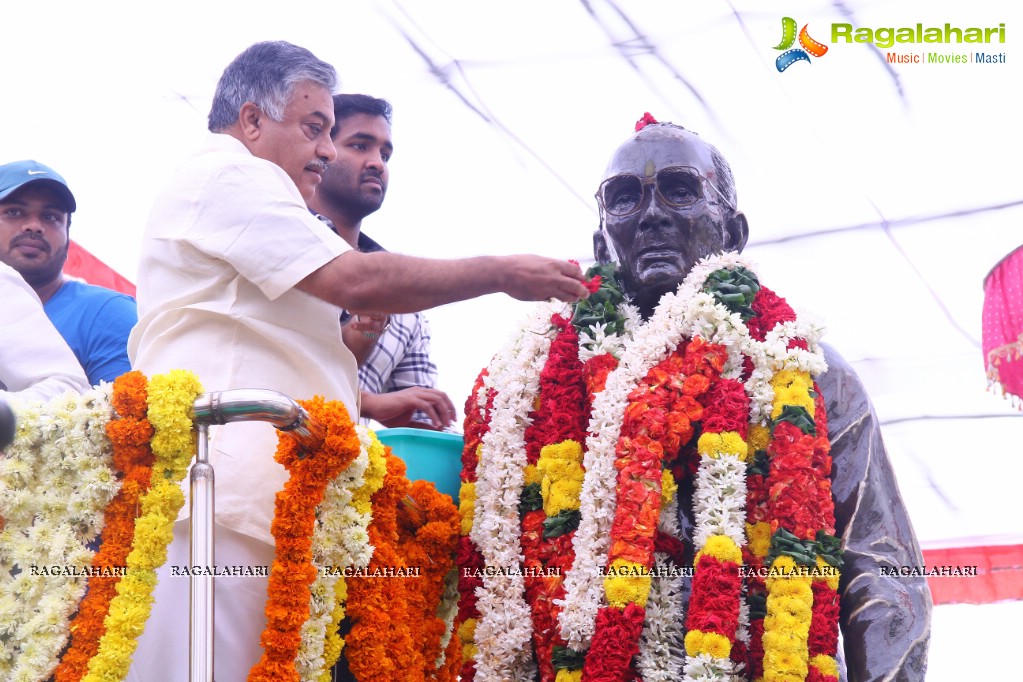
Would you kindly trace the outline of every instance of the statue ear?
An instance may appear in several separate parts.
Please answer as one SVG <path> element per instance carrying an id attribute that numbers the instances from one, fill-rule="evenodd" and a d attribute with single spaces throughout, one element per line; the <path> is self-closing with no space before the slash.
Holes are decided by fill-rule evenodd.
<path id="1" fill-rule="evenodd" d="M 594 256 L 597 262 L 601 264 L 606 264 L 612 261 L 606 240 L 606 237 L 602 229 L 598 229 L 593 234 L 593 244 Z"/>
<path id="2" fill-rule="evenodd" d="M 725 234 L 725 244 L 726 250 L 733 250 L 741 253 L 747 242 L 749 232 L 748 227 L 748 222 L 744 214 L 740 211 L 736 211 L 732 217 L 727 222 L 724 228 Z"/>

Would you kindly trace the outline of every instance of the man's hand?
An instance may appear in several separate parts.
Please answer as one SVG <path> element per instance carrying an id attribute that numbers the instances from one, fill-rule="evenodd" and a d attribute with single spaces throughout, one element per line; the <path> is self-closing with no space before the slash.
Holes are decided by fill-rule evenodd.
<path id="1" fill-rule="evenodd" d="M 584 278 L 578 263 L 533 255 L 516 255 L 503 257 L 499 260 L 504 267 L 505 279 L 502 283 L 502 291 L 519 300 L 532 301 L 554 298 L 570 303 L 589 296 L 589 292 L 583 284 Z"/>
<path id="2" fill-rule="evenodd" d="M 356 358 L 357 364 L 361 368 L 370 353 L 376 345 L 383 333 L 389 326 L 389 315 L 382 313 L 365 313 L 354 315 L 350 322 L 342 328 L 342 338 L 345 344 Z"/>
<path id="3" fill-rule="evenodd" d="M 363 390 L 361 412 L 363 417 L 373 419 L 390 428 L 413 426 L 440 430 L 450 425 L 456 417 L 455 407 L 449 397 L 443 392 L 435 389 L 423 387 L 412 387 L 379 395 Z M 411 420 L 415 411 L 421 411 L 429 418 L 430 424 Z"/>

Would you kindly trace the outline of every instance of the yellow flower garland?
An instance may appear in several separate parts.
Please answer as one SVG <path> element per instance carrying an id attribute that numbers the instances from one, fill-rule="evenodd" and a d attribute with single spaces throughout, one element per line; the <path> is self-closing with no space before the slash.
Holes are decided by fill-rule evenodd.
<path id="1" fill-rule="evenodd" d="M 541 477 L 541 493 L 545 512 L 548 517 L 555 516 L 564 510 L 578 510 L 580 506 L 580 495 L 584 473 L 582 468 L 583 452 L 581 444 L 573 440 L 567 440 L 560 443 L 543 446 L 536 467 Z"/>
<path id="2" fill-rule="evenodd" d="M 837 676 L 837 663 L 833 657 L 821 655 L 810 658 L 808 648 L 813 602 L 812 581 L 823 580 L 833 589 L 837 589 L 839 572 L 819 557 L 813 575 L 797 566 L 791 557 L 782 554 L 771 563 L 769 576 L 766 581 L 767 597 L 763 641 L 764 657 L 763 661 L 765 682 L 781 682 L 792 679 L 805 679 L 811 665 L 826 675 Z M 809 373 L 786 369 L 778 372 L 770 381 L 775 393 L 771 419 L 777 418 L 787 406 L 803 407 L 812 418 L 816 408 L 811 392 L 813 384 Z M 755 551 L 764 548 L 763 529 L 758 524 L 748 529 L 757 537 L 758 545 Z"/>

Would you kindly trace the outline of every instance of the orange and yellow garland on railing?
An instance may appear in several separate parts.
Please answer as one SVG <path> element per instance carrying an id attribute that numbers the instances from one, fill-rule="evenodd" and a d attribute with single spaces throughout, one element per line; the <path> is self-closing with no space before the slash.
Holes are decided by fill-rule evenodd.
<path id="1" fill-rule="evenodd" d="M 139 500 L 150 487 L 154 458 L 149 444 L 153 434 L 153 428 L 147 417 L 147 380 L 141 372 L 133 371 L 118 377 L 113 386 L 112 405 L 119 418 L 107 422 L 106 432 L 113 447 L 113 465 L 122 474 L 121 488 L 107 508 L 101 544 L 92 561 L 92 567 L 101 570 L 125 566 L 132 544 Z M 101 575 L 90 578 L 88 593 L 79 606 L 78 612 L 70 625 L 72 640 L 54 676 L 55 682 L 78 682 L 87 673 L 89 660 L 97 653 L 100 639 L 105 632 L 104 622 L 121 576 L 116 575 Z"/>
<path id="2" fill-rule="evenodd" d="M 174 371 L 150 379 L 135 371 L 82 396 L 68 394 L 47 404 L 18 405 L 19 436 L 0 461 L 0 618 L 14 636 L 0 637 L 0 678 L 41 682 L 53 675 L 58 682 L 123 680 L 151 607 L 157 569 L 165 560 L 173 525 L 184 499 L 180 485 L 195 451 L 190 411 L 202 388 L 190 372 Z M 252 679 L 326 681 L 346 645 L 337 630 L 348 606 L 357 624 L 348 654 L 356 668 L 374 663 L 361 657 L 359 636 L 377 637 L 382 631 L 401 632 L 407 625 L 391 604 L 361 598 L 360 586 L 394 587 L 406 614 L 416 617 L 418 638 L 391 639 L 386 655 L 396 661 L 414 660 L 423 680 L 453 681 L 461 662 L 459 639 L 452 637 L 455 598 L 452 569 L 458 525 L 457 511 L 449 499 L 427 483 L 408 484 L 402 464 L 364 427 L 353 425 L 343 405 L 315 399 L 305 404 L 315 420 L 326 427 L 326 439 L 312 452 L 300 452 L 290 437 L 283 435 L 277 456 L 293 474 L 280 496 L 273 529 L 279 541 L 267 602 L 268 624 L 263 640 L 267 652 L 251 673 Z M 343 571 L 367 568 L 374 550 L 366 530 L 373 518 L 394 531 L 378 538 L 379 565 L 422 565 L 419 577 L 351 578 L 358 586 L 350 596 Z M 102 530 L 102 542 L 94 555 L 86 546 Z M 90 590 L 73 621 L 71 616 L 87 585 Z M 391 468 L 391 483 L 383 493 L 385 469 Z M 370 680 L 375 673 L 364 673 L 359 679 Z"/>
<path id="3" fill-rule="evenodd" d="M 126 573 L 116 585 L 117 595 L 111 600 L 96 654 L 89 661 L 85 682 L 103 682 L 122 679 L 126 676 L 137 641 L 148 618 L 153 600 L 152 593 L 156 583 L 156 570 L 167 560 L 167 549 L 173 537 L 173 525 L 184 502 L 184 495 L 180 485 L 195 451 L 190 411 L 195 400 L 202 392 L 202 387 L 193 373 L 175 370 L 166 374 L 154 376 L 148 383 L 147 416 L 155 431 L 150 444 L 154 458 L 149 488 L 140 499 L 142 516 L 136 520 L 131 550 L 126 559 Z"/>
<path id="4" fill-rule="evenodd" d="M 320 398 L 300 403 L 324 430 L 325 434 L 322 442 L 315 452 L 306 452 L 293 438 L 280 438 L 275 459 L 288 470 L 290 477 L 275 499 L 275 514 L 271 529 L 275 539 L 275 558 L 268 582 L 268 598 L 266 606 L 267 625 L 260 640 L 265 651 L 247 678 L 253 682 L 299 681 L 300 676 L 295 664 L 302 640 L 301 629 L 309 616 L 310 586 L 316 579 L 318 570 L 313 563 L 312 538 L 316 523 L 316 508 L 322 502 L 328 484 L 360 454 L 360 444 L 343 405 L 326 403 Z"/>

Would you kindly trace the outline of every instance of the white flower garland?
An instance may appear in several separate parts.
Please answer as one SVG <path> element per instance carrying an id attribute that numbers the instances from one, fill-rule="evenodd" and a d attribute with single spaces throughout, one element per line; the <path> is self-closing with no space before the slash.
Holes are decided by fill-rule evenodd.
<path id="1" fill-rule="evenodd" d="M 4 550 L 0 555 L 0 680 L 41 680 L 52 674 L 68 636 L 67 623 L 84 593 L 93 552 L 86 547 L 102 526 L 102 512 L 121 486 L 113 471 L 111 447 L 104 431 L 112 413 L 110 383 L 80 395 L 67 393 L 46 403 L 22 403 L 16 406 L 18 432 L 15 441 L 0 459 L 0 516 L 3 520 L 0 543 Z M 65 570 L 79 575 L 61 575 Z"/>
<path id="2" fill-rule="evenodd" d="M 365 484 L 364 475 L 369 465 L 369 451 L 373 437 L 366 426 L 356 424 L 355 429 L 360 442 L 360 453 L 326 488 L 323 500 L 317 509 L 317 521 L 312 538 L 313 563 L 319 569 L 316 579 L 310 587 L 310 615 L 302 628 L 302 642 L 296 658 L 296 668 L 304 682 L 315 682 L 320 679 L 326 665 L 324 654 L 325 639 L 335 625 L 332 616 L 336 601 L 335 591 L 337 582 L 344 578 L 338 573 L 345 567 L 367 568 L 373 551 L 367 534 L 372 515 L 356 510 L 352 503 L 355 491 Z"/>
<path id="3" fill-rule="evenodd" d="M 583 363 L 594 357 L 604 354 L 619 358 L 627 344 L 631 342 L 634 330 L 643 323 L 638 308 L 632 304 L 627 302 L 620 305 L 617 312 L 623 317 L 624 325 L 624 334 L 608 333 L 606 324 L 590 325 L 588 329 L 579 331 L 579 360 Z"/>
<path id="4" fill-rule="evenodd" d="M 658 569 L 673 570 L 680 568 L 670 563 L 668 555 L 655 551 L 655 573 L 646 607 L 646 614 L 639 644 L 639 653 L 637 657 L 637 669 L 645 682 L 673 682 L 681 677 L 685 655 L 684 642 L 684 577 L 680 575 L 661 576 Z M 678 520 L 677 489 L 670 503 L 662 508 L 658 526 L 659 531 L 681 541 L 681 531 Z"/>
<path id="5" fill-rule="evenodd" d="M 741 548 L 745 543 L 746 495 L 746 463 L 733 454 L 720 454 L 715 457 L 701 457 L 694 483 L 694 513 L 695 527 L 693 541 L 695 547 L 702 548 L 711 535 L 725 535 Z"/>
<path id="6" fill-rule="evenodd" d="M 556 330 L 550 321 L 553 314 L 567 315 L 570 306 L 563 303 L 544 303 L 537 307 L 512 341 L 495 359 L 483 387 L 499 388 L 494 400 L 494 417 L 481 445 L 477 471 L 476 500 L 471 538 L 479 549 L 485 565 L 505 570 L 520 566 L 523 560 L 520 542 L 521 529 L 518 507 L 524 485 L 524 469 L 526 462 L 524 432 L 529 423 L 528 415 L 539 392 L 539 377 Z M 475 631 L 475 641 L 478 649 L 476 678 L 482 682 L 530 679 L 536 674 L 531 654 L 532 619 L 524 595 L 524 582 L 521 575 L 485 576 L 477 604 L 480 616 Z"/>
<path id="7" fill-rule="evenodd" d="M 439 644 L 440 652 L 434 666 L 436 670 L 444 665 L 447 659 L 447 648 L 451 638 L 454 634 L 455 628 L 455 621 L 457 616 L 459 595 L 458 588 L 458 569 L 455 565 L 445 576 L 443 593 L 437 609 L 437 615 L 446 625 Z"/>

